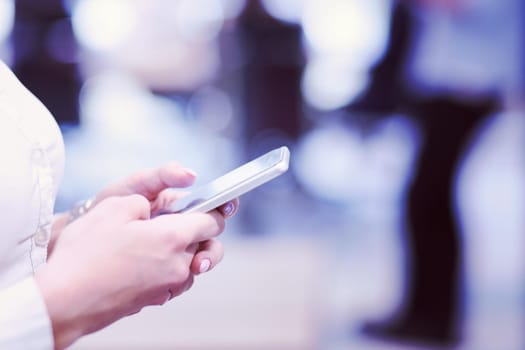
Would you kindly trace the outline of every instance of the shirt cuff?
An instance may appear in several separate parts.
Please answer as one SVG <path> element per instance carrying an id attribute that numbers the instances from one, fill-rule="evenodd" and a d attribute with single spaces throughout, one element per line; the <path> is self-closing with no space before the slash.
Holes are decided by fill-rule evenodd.
<path id="1" fill-rule="evenodd" d="M 54 349 L 54 343 L 51 324 L 43 298 L 39 289 L 33 277 L 29 277 L 14 285 L 0 291 L 0 349 L 50 350 Z"/>

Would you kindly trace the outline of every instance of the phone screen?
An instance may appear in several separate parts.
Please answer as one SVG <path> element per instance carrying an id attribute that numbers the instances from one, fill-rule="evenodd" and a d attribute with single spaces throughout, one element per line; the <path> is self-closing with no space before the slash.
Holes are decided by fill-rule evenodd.
<path id="1" fill-rule="evenodd" d="M 177 201 L 170 210 L 172 212 L 207 211 L 215 208 L 245 193 L 282 174 L 288 169 L 289 157 L 289 151 L 287 147 L 281 147 L 265 154 L 247 163 L 204 185 L 198 187 L 193 190 L 186 196 Z"/>

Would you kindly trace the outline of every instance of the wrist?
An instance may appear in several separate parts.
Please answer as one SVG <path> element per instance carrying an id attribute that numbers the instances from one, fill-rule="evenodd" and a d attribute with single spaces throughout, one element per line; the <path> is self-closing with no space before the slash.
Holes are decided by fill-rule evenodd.
<path id="1" fill-rule="evenodd" d="M 51 322 L 55 347 L 55 350 L 64 349 L 72 344 L 82 336 L 87 333 L 83 327 L 77 311 L 80 307 L 79 300 L 75 300 L 75 296 L 79 296 L 72 289 L 63 284 L 54 277 L 52 271 L 49 271 L 48 266 L 44 265 L 35 275 L 35 280 L 40 290 L 47 308 L 48 315 Z"/>
<path id="2" fill-rule="evenodd" d="M 86 213 L 93 207 L 95 200 L 94 198 L 90 198 L 76 203 L 73 207 L 69 212 L 67 223 L 68 224 L 74 221 L 85 214 Z"/>
<path id="3" fill-rule="evenodd" d="M 69 215 L 66 211 L 66 213 L 59 213 L 54 215 L 51 232 L 51 236 L 47 249 L 48 258 L 52 255 L 56 243 L 61 233 L 67 224 L 69 219 Z"/>

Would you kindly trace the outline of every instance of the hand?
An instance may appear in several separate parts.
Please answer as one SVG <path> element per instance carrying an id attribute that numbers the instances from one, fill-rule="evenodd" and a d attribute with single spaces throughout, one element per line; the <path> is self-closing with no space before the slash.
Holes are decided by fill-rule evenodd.
<path id="1" fill-rule="evenodd" d="M 164 200 L 162 193 L 167 189 L 173 187 L 185 187 L 190 186 L 194 182 L 196 175 L 193 171 L 183 168 L 176 163 L 172 162 L 159 168 L 153 169 L 146 169 L 135 173 L 124 179 L 107 186 L 99 192 L 92 202 L 91 209 L 105 199 L 114 196 L 125 196 L 135 194 L 141 195 L 149 200 L 152 204 L 152 210 L 156 210 Z M 51 239 L 48 248 L 48 256 L 52 255 L 54 246 L 61 233 L 64 228 L 70 221 L 69 213 L 64 213 L 57 216 L 53 224 Z"/>
<path id="2" fill-rule="evenodd" d="M 111 197 L 98 203 L 92 210 L 65 228 L 47 264 L 37 271 L 36 280 L 43 294 L 53 326 L 56 347 L 60 349 L 69 345 L 81 336 L 98 330 L 127 315 L 137 312 L 147 305 L 159 305 L 188 289 L 193 284 L 193 275 L 190 269 L 195 264 L 194 255 L 197 250 L 214 264 L 222 257 L 222 248 L 216 246 L 213 239 L 223 231 L 225 222 L 223 213 L 217 209 L 208 213 L 174 214 L 162 215 L 150 220 L 151 204 L 144 196 L 132 195 L 120 197 Z"/>
<path id="3" fill-rule="evenodd" d="M 224 249 L 222 243 L 216 239 L 211 239 L 200 243 L 191 265 L 191 270 L 193 274 L 197 275 L 211 270 L 216 264 L 222 260 Z M 185 195 L 187 193 L 181 192 L 177 192 L 166 190 L 162 194 L 152 205 L 152 213 L 163 212 L 165 208 L 169 208 L 172 204 Z M 216 209 L 227 219 L 234 216 L 239 207 L 239 201 L 238 198 L 226 203 L 218 208 Z"/>
<path id="4" fill-rule="evenodd" d="M 149 200 L 150 204 L 150 216 L 154 216 L 179 198 L 185 194 L 181 192 L 175 192 L 170 189 L 175 188 L 181 188 L 189 186 L 194 183 L 196 175 L 192 170 L 182 167 L 176 163 L 172 162 L 155 169 L 146 169 L 133 174 L 125 179 L 114 183 L 106 187 L 99 192 L 92 203 L 92 209 L 105 199 L 116 196 L 126 196 L 135 194 L 139 194 Z M 220 259 L 216 259 L 217 255 L 222 255 L 223 248 L 220 242 L 214 240 L 210 242 L 203 242 L 199 246 L 199 250 L 192 265 L 192 273 L 197 274 L 211 270 Z M 48 256 L 52 257 L 55 244 L 68 222 L 68 217 L 66 213 L 54 222 L 52 236 L 48 249 Z M 233 216 L 239 205 L 239 201 L 236 199 L 219 208 L 226 218 Z"/>

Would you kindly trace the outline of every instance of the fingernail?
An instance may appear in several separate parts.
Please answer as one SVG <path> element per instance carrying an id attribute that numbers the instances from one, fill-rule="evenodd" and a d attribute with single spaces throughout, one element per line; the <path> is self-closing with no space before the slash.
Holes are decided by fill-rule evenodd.
<path id="1" fill-rule="evenodd" d="M 223 213 L 225 216 L 229 216 L 232 215 L 235 208 L 234 204 L 232 202 L 228 202 L 228 203 L 224 205 L 222 209 Z"/>
<path id="2" fill-rule="evenodd" d="M 192 170 L 188 168 L 183 168 L 182 170 L 188 174 L 194 176 L 192 177 L 196 177 L 197 175 L 197 173 Z"/>
<path id="3" fill-rule="evenodd" d="M 210 267 L 211 263 L 210 260 L 206 259 L 200 263 L 199 271 L 200 273 L 204 273 L 208 271 Z"/>

